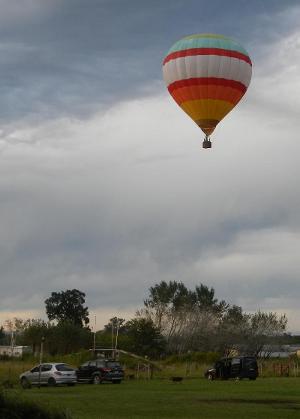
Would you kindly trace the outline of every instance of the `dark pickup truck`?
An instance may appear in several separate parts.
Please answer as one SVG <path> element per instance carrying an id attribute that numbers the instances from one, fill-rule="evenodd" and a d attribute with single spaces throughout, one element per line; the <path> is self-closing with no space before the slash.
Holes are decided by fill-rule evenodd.
<path id="1" fill-rule="evenodd" d="M 115 384 L 120 384 L 124 377 L 124 371 L 118 362 L 114 360 L 102 359 L 97 359 L 86 362 L 80 366 L 76 372 L 78 382 L 87 383 L 99 384 L 103 382 L 111 382 Z"/>
<path id="2" fill-rule="evenodd" d="M 240 379 L 247 378 L 251 380 L 255 380 L 258 375 L 258 367 L 257 362 L 255 357 L 249 356 L 236 356 L 238 357 L 223 358 L 216 362 L 214 366 L 205 372 L 205 377 L 210 380 L 218 379 L 228 380 L 226 379 L 233 378 Z"/>

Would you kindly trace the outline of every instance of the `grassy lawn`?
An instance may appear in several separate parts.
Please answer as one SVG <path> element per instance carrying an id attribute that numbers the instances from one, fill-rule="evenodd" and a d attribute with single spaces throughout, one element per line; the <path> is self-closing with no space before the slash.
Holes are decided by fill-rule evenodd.
<path id="1" fill-rule="evenodd" d="M 212 382 L 202 379 L 187 379 L 180 383 L 174 383 L 169 380 L 163 380 L 155 379 L 151 381 L 138 380 L 132 381 L 125 381 L 120 385 L 107 384 L 97 385 L 78 385 L 74 387 L 40 388 L 33 388 L 29 390 L 9 390 L 11 397 L 20 397 L 51 406 L 60 407 L 70 413 L 74 419 L 83 419 L 130 418 L 134 419 L 143 418 L 184 418 L 218 418 L 269 419 L 277 418 L 281 419 L 300 418 L 300 378 L 263 378 L 255 381 L 216 381 Z"/>

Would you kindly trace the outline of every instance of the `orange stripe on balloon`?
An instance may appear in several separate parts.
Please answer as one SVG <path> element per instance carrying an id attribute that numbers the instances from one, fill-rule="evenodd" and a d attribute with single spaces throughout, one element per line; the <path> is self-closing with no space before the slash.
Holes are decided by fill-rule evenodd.
<path id="1" fill-rule="evenodd" d="M 173 98 L 179 105 L 186 101 L 202 99 L 215 99 L 220 100 L 227 101 L 235 105 L 240 101 L 244 94 L 239 90 L 233 88 L 227 87 L 218 89 L 217 86 L 211 85 L 205 86 L 201 86 L 196 86 L 183 87 L 173 90 L 171 94 Z"/>

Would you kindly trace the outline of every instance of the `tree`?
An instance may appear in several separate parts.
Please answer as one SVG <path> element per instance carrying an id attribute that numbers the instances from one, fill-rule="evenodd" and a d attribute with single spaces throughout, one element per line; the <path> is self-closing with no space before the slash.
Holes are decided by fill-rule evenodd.
<path id="1" fill-rule="evenodd" d="M 216 330 L 218 326 L 219 318 L 213 310 L 206 310 L 195 306 L 187 310 L 182 310 L 181 317 L 180 327 L 177 328 L 175 332 L 168 340 L 168 350 L 177 353 L 182 353 L 188 351 L 210 351 L 214 345 Z"/>
<path id="2" fill-rule="evenodd" d="M 125 324 L 126 320 L 122 318 L 118 318 L 117 315 L 109 320 L 109 323 L 104 326 L 104 331 L 112 333 L 112 329 L 113 329 L 113 333 L 117 333 L 116 332 L 118 329 L 118 333 L 121 334 L 124 332 L 125 328 Z"/>
<path id="3" fill-rule="evenodd" d="M 46 338 L 45 343 L 51 355 L 62 354 L 67 354 L 72 352 L 76 352 L 83 349 L 87 349 L 91 348 L 92 342 L 92 335 L 90 329 L 81 325 L 76 325 L 75 323 L 66 321 L 64 322 L 60 321 L 56 326 L 52 326 L 49 331 L 48 338 Z"/>
<path id="4" fill-rule="evenodd" d="M 228 307 L 221 320 L 220 321 L 215 334 L 216 349 L 225 356 L 229 356 L 244 346 L 248 339 L 249 333 L 249 328 L 250 314 L 244 313 L 241 307 L 236 305 L 233 305 Z"/>
<path id="5" fill-rule="evenodd" d="M 7 335 L 6 340 L 10 341 L 6 343 L 10 344 L 11 342 L 12 336 L 14 339 L 14 343 L 15 345 L 19 345 L 21 341 L 23 332 L 24 330 L 24 320 L 19 318 L 14 317 L 16 318 L 6 320 L 4 323 L 4 328 L 9 334 L 9 338 Z"/>
<path id="6" fill-rule="evenodd" d="M 216 298 L 214 289 L 202 284 L 195 287 L 195 290 L 189 290 L 182 282 L 170 281 L 169 283 L 162 281 L 149 289 L 150 294 L 148 299 L 144 301 L 144 309 L 137 313 L 140 317 L 144 317 L 152 320 L 166 339 L 170 350 L 183 351 L 186 347 L 191 349 L 189 345 L 195 346 L 206 347 L 212 336 L 212 326 L 216 327 L 218 321 L 229 306 L 224 300 L 220 301 Z"/>
<path id="7" fill-rule="evenodd" d="M 24 328 L 22 336 L 22 342 L 24 345 L 28 345 L 32 347 L 33 353 L 35 353 L 40 350 L 41 341 L 43 337 L 47 340 L 50 333 L 51 326 L 41 319 L 29 319 L 24 322 Z"/>
<path id="8" fill-rule="evenodd" d="M 50 297 L 45 300 L 46 310 L 47 315 L 50 320 L 55 320 L 59 323 L 64 322 L 69 322 L 81 327 L 88 324 L 89 320 L 88 315 L 89 315 L 88 308 L 84 307 L 85 301 L 85 293 L 82 292 L 76 289 L 57 292 L 52 292 Z"/>
<path id="9" fill-rule="evenodd" d="M 92 343 L 92 337 L 90 329 L 81 325 L 76 325 L 75 323 L 66 321 L 61 321 L 56 325 L 50 323 L 40 319 L 29 319 L 24 322 L 24 329 L 22 335 L 22 344 L 33 346 L 32 347 L 34 353 L 39 352 L 42 338 L 45 337 L 44 346 L 44 351 L 50 353 L 51 355 L 62 354 L 90 348 Z"/>
<path id="10" fill-rule="evenodd" d="M 221 315 L 228 309 L 229 305 L 223 300 L 219 302 L 217 298 L 215 298 L 215 292 L 214 288 L 208 288 L 205 284 L 200 284 L 200 286 L 195 286 L 195 290 L 192 294 L 196 306 L 203 310 L 208 310 L 216 313 L 217 314 Z"/>
<path id="11" fill-rule="evenodd" d="M 287 321 L 286 316 L 279 316 L 275 313 L 268 313 L 258 312 L 254 314 L 243 313 L 242 307 L 227 304 L 224 300 L 218 300 L 215 296 L 215 290 L 203 284 L 196 286 L 194 290 L 187 289 L 183 283 L 174 281 L 167 282 L 162 281 L 149 289 L 149 297 L 144 302 L 144 308 L 137 313 L 137 317 L 150 319 L 167 341 L 167 351 L 180 353 L 187 350 L 206 351 L 217 351 L 227 355 L 235 349 L 247 353 L 257 355 L 269 344 L 279 343 L 281 337 L 285 332 Z"/>
<path id="12" fill-rule="evenodd" d="M 156 357 L 161 354 L 164 350 L 165 346 L 165 342 L 163 337 L 160 333 L 159 329 L 154 325 L 153 321 L 148 319 L 142 318 L 135 318 L 135 319 L 128 321 L 125 326 L 126 326 L 127 336 L 129 337 L 131 344 L 130 350 L 135 353 L 141 355 L 145 356 Z"/>
<path id="13" fill-rule="evenodd" d="M 287 317 L 284 315 L 279 315 L 273 312 L 266 313 L 259 311 L 251 316 L 250 320 L 248 341 L 247 350 L 250 354 L 251 353 L 256 356 L 260 356 L 264 352 L 268 353 L 268 346 L 273 345 L 282 336 L 286 330 L 287 322 Z"/>
<path id="14" fill-rule="evenodd" d="M 167 339 L 173 335 L 180 322 L 180 315 L 183 307 L 193 305 L 193 298 L 192 294 L 185 286 L 182 282 L 171 281 L 168 283 L 162 281 L 149 289 L 150 294 L 148 299 L 144 301 L 144 309 L 137 313 L 140 317 L 144 317 L 152 320 L 154 324 Z"/>
<path id="15" fill-rule="evenodd" d="M 0 329 L 0 343 L 4 344 L 3 343 L 6 337 L 3 326 L 1 326 Z"/>

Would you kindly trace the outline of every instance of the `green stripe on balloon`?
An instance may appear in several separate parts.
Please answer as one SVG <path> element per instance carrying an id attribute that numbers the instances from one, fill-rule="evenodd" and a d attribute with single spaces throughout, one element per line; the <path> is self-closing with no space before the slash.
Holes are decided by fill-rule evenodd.
<path id="1" fill-rule="evenodd" d="M 215 48 L 226 49 L 232 51 L 237 51 L 248 56 L 247 52 L 240 44 L 233 40 L 229 38 L 221 37 L 215 37 L 204 35 L 191 35 L 193 36 L 186 37 L 178 41 L 172 46 L 167 55 L 173 52 L 187 49 L 196 48 Z"/>

